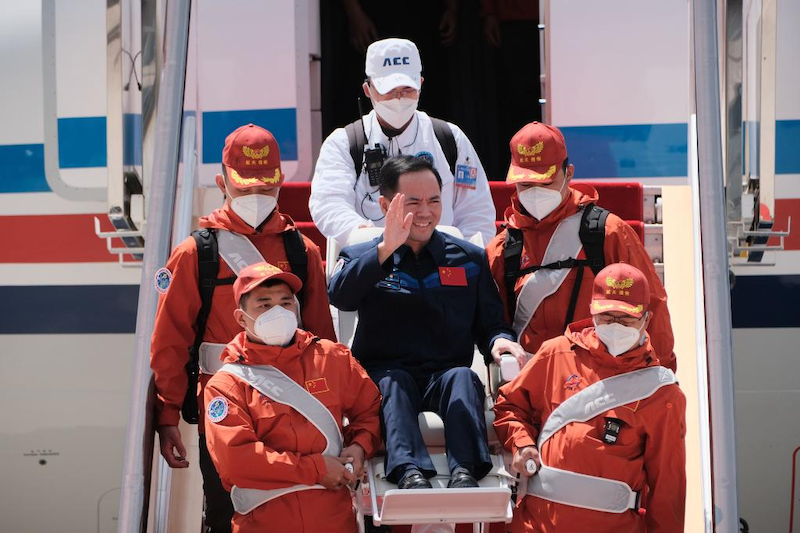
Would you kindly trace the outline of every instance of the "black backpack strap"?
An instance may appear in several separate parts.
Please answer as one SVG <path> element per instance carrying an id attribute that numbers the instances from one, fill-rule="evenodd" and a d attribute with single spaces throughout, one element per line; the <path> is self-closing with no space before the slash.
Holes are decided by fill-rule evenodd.
<path id="1" fill-rule="evenodd" d="M 216 285 L 229 282 L 226 280 L 217 280 L 219 269 L 219 258 L 216 234 L 213 230 L 204 228 L 192 232 L 192 236 L 196 244 L 199 276 L 198 287 L 201 300 L 201 306 L 195 324 L 196 335 L 193 345 L 190 349 L 190 359 L 186 366 L 188 380 L 186 393 L 182 408 L 182 414 L 185 421 L 194 424 L 198 423 L 197 398 L 197 386 L 199 371 L 199 348 L 203 340 L 214 291 Z"/>
<path id="2" fill-rule="evenodd" d="M 606 220 L 610 212 L 591 203 L 585 207 L 580 226 L 579 236 L 588 261 L 588 265 L 596 276 L 605 266 L 604 245 Z"/>
<path id="3" fill-rule="evenodd" d="M 443 151 L 449 166 L 451 172 L 455 177 L 456 171 L 456 166 L 458 155 L 457 145 L 452 131 L 449 125 L 446 121 L 432 117 L 430 117 L 435 135 Z"/>
<path id="4" fill-rule="evenodd" d="M 352 159 L 356 177 L 360 176 L 363 168 L 364 149 L 367 143 L 367 139 L 365 135 L 361 119 L 358 119 L 344 127 L 348 141 L 350 154 Z"/>
<path id="5" fill-rule="evenodd" d="M 577 273 L 565 319 L 564 330 L 573 320 L 584 272 L 586 266 L 590 267 L 595 275 L 605 267 L 604 245 L 605 233 L 605 225 L 609 212 L 593 204 L 589 204 L 584 208 L 579 231 L 579 235 L 587 260 L 578 260 L 573 258 L 546 265 L 539 265 L 521 269 L 521 258 L 523 246 L 523 240 L 522 231 L 515 228 L 507 227 L 503 254 L 505 271 L 505 281 L 509 316 L 513 320 L 516 308 L 516 294 L 514 290 L 514 286 L 518 278 L 541 269 L 577 268 Z"/>
<path id="6" fill-rule="evenodd" d="M 504 276 L 507 299 L 507 306 L 509 314 L 509 318 L 513 321 L 516 308 L 516 301 L 515 284 L 517 279 L 521 276 L 520 271 L 522 250 L 523 248 L 523 237 L 522 230 L 508 226 L 506 229 L 506 234 L 503 254 L 505 275 Z"/>
<path id="7" fill-rule="evenodd" d="M 284 246 L 291 271 L 300 279 L 303 285 L 301 289 L 297 294 L 298 299 L 303 306 L 305 304 L 304 297 L 306 285 L 308 277 L 308 255 L 302 235 L 300 231 L 296 229 L 290 229 L 282 233 Z"/>
<path id="8" fill-rule="evenodd" d="M 563 330 L 565 331 L 568 325 L 573 322 L 574 313 L 579 295 L 585 268 L 586 264 L 577 266 L 577 273 L 571 294 L 570 301 L 566 315 Z"/>
<path id="9" fill-rule="evenodd" d="M 584 209 L 578 234 L 586 256 L 586 261 L 578 265 L 577 273 L 571 296 L 569 305 L 564 324 L 564 330 L 573 320 L 584 273 L 584 266 L 589 266 L 595 276 L 605 267 L 604 245 L 605 225 L 609 212 L 590 202 Z"/>

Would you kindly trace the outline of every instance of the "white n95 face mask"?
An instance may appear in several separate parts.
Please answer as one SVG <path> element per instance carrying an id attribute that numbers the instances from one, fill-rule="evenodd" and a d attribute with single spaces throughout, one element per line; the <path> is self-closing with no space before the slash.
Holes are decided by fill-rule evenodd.
<path id="1" fill-rule="evenodd" d="M 610 354 L 615 357 L 632 349 L 642 339 L 643 335 L 640 329 L 628 326 L 624 326 L 619 323 L 615 322 L 610 324 L 595 324 L 595 329 L 598 336 L 605 346 Z"/>
<path id="2" fill-rule="evenodd" d="M 298 326 L 297 318 L 294 312 L 281 306 L 274 306 L 254 320 L 254 329 L 253 334 L 262 340 L 265 344 L 275 346 L 285 346 L 291 342 Z"/>
<path id="3" fill-rule="evenodd" d="M 530 187 L 520 192 L 518 195 L 520 202 L 531 215 L 538 220 L 542 220 L 556 209 L 560 205 L 563 200 L 561 193 L 563 186 L 562 182 L 562 188 L 557 191 L 539 186 Z"/>
<path id="4" fill-rule="evenodd" d="M 372 103 L 377 115 L 393 128 L 399 129 L 406 125 L 411 119 L 417 109 L 418 103 L 418 99 L 404 98 L 381 101 L 372 98 Z"/>
<path id="5" fill-rule="evenodd" d="M 246 223 L 254 228 L 256 228 L 273 212 L 277 205 L 277 199 L 272 196 L 260 194 L 253 194 L 249 195 L 231 198 L 231 207 L 235 214 L 241 218 Z"/>

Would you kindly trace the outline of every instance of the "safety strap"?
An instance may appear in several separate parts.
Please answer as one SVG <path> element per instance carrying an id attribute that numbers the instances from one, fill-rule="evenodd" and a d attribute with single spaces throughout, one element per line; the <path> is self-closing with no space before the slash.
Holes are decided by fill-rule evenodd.
<path id="1" fill-rule="evenodd" d="M 448 163 L 451 172 L 455 177 L 458 154 L 457 145 L 452 131 L 449 125 L 446 121 L 432 117 L 429 117 L 432 123 L 434 133 Z M 368 142 L 362 126 L 361 119 L 358 119 L 344 127 L 347 136 L 350 154 L 352 159 L 355 172 L 357 177 L 360 176 L 363 170 L 363 160 L 364 148 Z"/>
<path id="2" fill-rule="evenodd" d="M 553 411 L 543 426 L 539 435 L 537 446 L 542 451 L 544 444 L 557 432 L 572 422 L 584 422 L 617 407 L 648 398 L 662 387 L 677 383 L 674 373 L 669 369 L 659 366 L 653 366 L 600 380 L 566 400 Z M 528 479 L 526 492 L 546 500 L 582 508 L 621 514 L 629 509 L 639 509 L 640 495 L 623 482 L 549 467 L 542 462 L 541 467 L 536 475 Z"/>
<path id="3" fill-rule="evenodd" d="M 457 145 L 454 136 L 450 127 L 446 121 L 433 117 L 429 117 L 432 123 L 434 133 L 440 146 L 442 149 L 449 166 L 452 175 L 456 176 L 456 165 L 458 156 Z"/>
<path id="4" fill-rule="evenodd" d="M 208 354 L 208 343 L 203 342 L 208 317 L 210 313 L 215 286 L 233 284 L 241 269 L 252 264 L 265 261 L 263 257 L 250 240 L 243 236 L 220 228 L 216 229 L 202 228 L 191 233 L 195 241 L 198 253 L 199 292 L 201 300 L 201 307 L 195 322 L 196 328 L 195 340 L 190 350 L 190 357 L 186 367 L 188 382 L 182 409 L 183 418 L 187 423 L 196 424 L 199 420 L 197 409 L 197 389 L 198 373 L 213 374 L 221 365 L 218 359 L 220 349 L 215 359 Z M 284 247 L 291 271 L 300 278 L 303 286 L 296 296 L 298 303 L 305 305 L 304 295 L 308 274 L 308 260 L 306 247 L 301 233 L 295 227 L 282 233 Z M 220 255 L 236 275 L 222 279 L 218 278 Z M 207 372 L 203 370 L 203 366 L 214 371 Z"/>
<path id="5" fill-rule="evenodd" d="M 305 303 L 304 297 L 308 276 L 308 256 L 306 248 L 301 232 L 296 229 L 288 229 L 281 234 L 283 238 L 284 247 L 291 270 L 302 282 L 302 286 L 296 295 L 300 302 Z"/>
<path id="6" fill-rule="evenodd" d="M 202 342 L 199 348 L 199 367 L 202 374 L 210 376 L 218 372 L 224 364 L 220 359 L 221 356 L 226 346 L 225 344 Z"/>
<path id="7" fill-rule="evenodd" d="M 356 178 L 360 176 L 363 171 L 364 157 L 364 149 L 368 141 L 365 135 L 361 120 L 363 119 L 359 119 L 349 124 L 344 127 L 347 136 L 350 154 L 353 162 Z"/>
<path id="8" fill-rule="evenodd" d="M 579 211 L 560 222 L 549 242 L 543 258 L 543 266 L 534 271 L 526 280 L 518 296 L 515 310 L 513 314 L 513 328 L 518 336 L 523 332 L 543 300 L 557 291 L 565 280 L 571 267 L 565 265 L 573 263 L 582 247 L 579 236 L 579 228 L 583 212 Z M 561 264 L 566 266 L 551 268 Z"/>
<path id="9" fill-rule="evenodd" d="M 532 266 L 521 269 L 521 258 L 524 246 L 523 230 L 507 226 L 503 253 L 504 263 L 507 308 L 509 315 L 513 319 L 515 313 L 517 296 L 515 290 L 516 280 L 523 276 L 541 269 L 566 269 L 577 268 L 577 273 L 564 323 L 564 330 L 573 320 L 584 273 L 584 267 L 589 266 L 595 275 L 605 267 L 604 243 L 605 235 L 605 225 L 609 212 L 589 202 L 582 210 L 582 216 L 578 234 L 583 248 L 586 259 L 580 260 L 573 258 L 552 263 L 545 261 L 543 265 Z"/>
<path id="10" fill-rule="evenodd" d="M 273 401 L 291 407 L 303 416 L 322 433 L 326 440 L 326 446 L 322 455 L 337 457 L 342 452 L 343 440 L 340 428 L 330 411 L 315 397 L 304 388 L 275 367 L 267 365 L 250 366 L 227 363 L 218 372 L 226 372 L 236 376 Z M 246 514 L 262 504 L 289 493 L 303 490 L 324 489 L 322 485 L 309 485 L 300 484 L 280 489 L 266 490 L 242 488 L 233 485 L 231 492 L 231 498 L 236 512 Z"/>
<path id="11" fill-rule="evenodd" d="M 218 279 L 219 259 L 217 242 L 213 229 L 204 228 L 192 232 L 192 236 L 195 242 L 197 250 L 199 282 L 198 289 L 201 300 L 201 306 L 195 321 L 195 339 L 189 351 L 189 360 L 186 365 L 187 379 L 187 386 L 181 410 L 184 420 L 191 424 L 198 424 L 199 416 L 197 404 L 197 387 L 199 368 L 199 352 L 205 333 L 207 321 L 210 312 L 214 289 L 217 285 L 232 284 L 236 277 Z"/>
<path id="12" fill-rule="evenodd" d="M 219 254 L 234 273 L 238 276 L 241 270 L 251 265 L 265 261 L 262 255 L 251 241 L 247 238 L 239 234 L 220 228 L 216 230 Z"/>

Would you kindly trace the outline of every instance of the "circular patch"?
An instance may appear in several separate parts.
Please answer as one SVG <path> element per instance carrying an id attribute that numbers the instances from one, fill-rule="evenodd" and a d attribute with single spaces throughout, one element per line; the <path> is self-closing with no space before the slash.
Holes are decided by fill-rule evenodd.
<path id="1" fill-rule="evenodd" d="M 170 284 L 172 279 L 172 275 L 170 271 L 166 268 L 160 268 L 156 273 L 154 279 L 155 288 L 159 293 L 163 294 L 167 293 Z"/>
<path id="2" fill-rule="evenodd" d="M 218 423 L 226 417 L 228 413 L 228 403 L 226 397 L 218 396 L 213 398 L 209 404 L 207 409 L 208 413 L 208 417 L 211 422 Z"/>
<path id="3" fill-rule="evenodd" d="M 421 158 L 426 160 L 432 165 L 434 165 L 434 158 L 432 153 L 428 151 L 421 151 L 416 154 L 415 153 L 415 157 Z"/>

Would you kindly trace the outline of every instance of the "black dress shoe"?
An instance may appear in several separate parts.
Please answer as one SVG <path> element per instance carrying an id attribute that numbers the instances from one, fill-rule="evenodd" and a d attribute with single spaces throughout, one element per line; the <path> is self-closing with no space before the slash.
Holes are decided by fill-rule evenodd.
<path id="1" fill-rule="evenodd" d="M 413 469 L 408 469 L 398 483 L 398 489 L 428 489 L 433 488 L 431 484 L 422 474 L 419 470 Z"/>
<path id="2" fill-rule="evenodd" d="M 450 480 L 447 487 L 450 488 L 474 488 L 479 486 L 477 481 L 467 468 L 459 467 L 454 470 L 451 474 Z"/>

